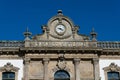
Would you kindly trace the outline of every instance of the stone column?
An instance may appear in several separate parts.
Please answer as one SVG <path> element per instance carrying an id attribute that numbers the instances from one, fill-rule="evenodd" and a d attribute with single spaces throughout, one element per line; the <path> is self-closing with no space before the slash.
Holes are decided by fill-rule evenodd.
<path id="1" fill-rule="evenodd" d="M 99 59 L 98 58 L 94 58 L 93 60 L 94 72 L 94 80 L 99 80 L 100 79 L 99 72 Z"/>
<path id="2" fill-rule="evenodd" d="M 79 58 L 75 58 L 74 61 L 74 66 L 75 76 L 75 80 L 80 80 L 80 71 L 79 68 L 80 70 L 79 66 L 80 60 Z"/>
<path id="3" fill-rule="evenodd" d="M 48 74 L 49 76 L 48 71 L 48 67 L 49 59 L 48 58 L 44 58 L 43 60 L 44 66 L 44 80 L 49 80 L 49 77 Z"/>
<path id="4" fill-rule="evenodd" d="M 24 80 L 29 80 L 29 68 L 30 58 L 25 58 L 24 61 Z"/>

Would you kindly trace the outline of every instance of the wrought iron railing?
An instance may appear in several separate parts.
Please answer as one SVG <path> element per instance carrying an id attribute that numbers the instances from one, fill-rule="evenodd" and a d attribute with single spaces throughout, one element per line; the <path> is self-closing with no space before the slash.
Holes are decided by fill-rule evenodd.
<path id="1" fill-rule="evenodd" d="M 0 41 L 0 47 L 23 47 L 24 45 L 24 41 Z"/>
<path id="2" fill-rule="evenodd" d="M 97 43 L 97 47 L 104 48 L 120 48 L 120 41 L 112 41 L 114 42 L 110 41 L 102 41 Z"/>

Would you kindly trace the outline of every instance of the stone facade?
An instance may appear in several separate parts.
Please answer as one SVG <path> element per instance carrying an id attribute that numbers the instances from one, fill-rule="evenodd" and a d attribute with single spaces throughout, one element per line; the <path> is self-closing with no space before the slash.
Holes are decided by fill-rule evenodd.
<path id="1" fill-rule="evenodd" d="M 43 34 L 39 34 L 34 36 L 30 38 L 31 33 L 27 30 L 24 34 L 26 38 L 25 37 L 25 41 L 1 41 L 0 44 L 0 58 L 3 59 L 22 59 L 24 67 L 23 72 L 23 78 L 20 80 L 58 80 L 54 78 L 57 71 L 64 71 L 68 73 L 69 79 L 60 79 L 63 80 L 100 80 L 99 64 L 99 60 L 108 58 L 109 59 L 120 59 L 120 42 L 101 42 L 97 41 L 96 36 L 96 34 L 94 30 L 92 30 L 91 35 L 91 37 L 86 35 L 78 34 L 79 27 L 74 24 L 69 17 L 67 17 L 63 15 L 61 10 L 59 10 L 57 15 L 52 17 L 48 22 L 47 25 L 43 25 Z M 2 73 L 1 68 L 0 69 L 1 73 Z M 106 68 L 103 69 L 106 71 Z M 17 70 L 19 71 L 18 67 Z M 107 80 L 107 79 L 108 78 L 104 79 Z M 15 74 L 18 75 L 20 74 Z"/>

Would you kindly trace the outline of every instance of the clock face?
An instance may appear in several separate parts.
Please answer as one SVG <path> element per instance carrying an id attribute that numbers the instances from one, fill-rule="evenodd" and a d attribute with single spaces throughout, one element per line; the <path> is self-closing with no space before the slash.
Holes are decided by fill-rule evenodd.
<path id="1" fill-rule="evenodd" d="M 63 25 L 57 25 L 56 28 L 56 32 L 60 35 L 64 34 L 65 30 L 65 26 Z"/>

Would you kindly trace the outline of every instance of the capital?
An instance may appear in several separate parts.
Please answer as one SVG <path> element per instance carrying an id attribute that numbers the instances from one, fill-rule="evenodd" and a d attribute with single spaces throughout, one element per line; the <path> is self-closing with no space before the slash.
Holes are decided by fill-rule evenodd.
<path id="1" fill-rule="evenodd" d="M 30 62 L 30 58 L 24 58 L 24 64 L 29 64 Z"/>
<path id="2" fill-rule="evenodd" d="M 93 58 L 93 64 L 95 64 L 99 63 L 99 58 Z"/>
<path id="3" fill-rule="evenodd" d="M 43 62 L 44 64 L 49 62 L 50 59 L 48 58 L 43 58 Z"/>
<path id="4" fill-rule="evenodd" d="M 74 64 L 79 64 L 81 59 L 79 58 L 74 58 L 73 61 Z"/>

